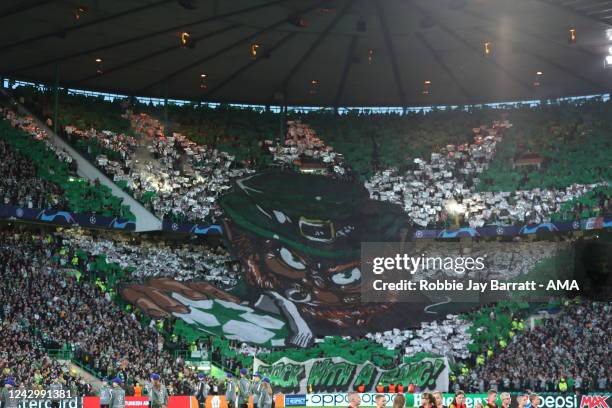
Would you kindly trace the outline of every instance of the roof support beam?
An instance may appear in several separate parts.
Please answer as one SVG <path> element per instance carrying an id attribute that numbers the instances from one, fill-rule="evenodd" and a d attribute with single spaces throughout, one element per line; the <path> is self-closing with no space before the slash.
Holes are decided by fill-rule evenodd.
<path id="1" fill-rule="evenodd" d="M 600 1 L 600 2 L 584 6 L 579 7 L 578 9 L 581 11 L 595 9 L 608 6 L 611 4 L 612 4 L 612 1 Z"/>
<path id="2" fill-rule="evenodd" d="M 454 84 L 458 87 L 465 98 L 467 104 L 474 104 L 474 99 L 468 90 L 464 87 L 462 83 L 457 77 L 454 72 L 446 63 L 440 54 L 440 53 L 435 50 L 431 44 L 427 39 L 422 33 L 417 31 L 415 34 L 416 36 L 432 55 L 440 67 L 442 67 L 449 77 L 453 80 Z"/>
<path id="3" fill-rule="evenodd" d="M 505 40 L 512 44 L 517 49 L 533 58 L 541 61 L 565 73 L 570 76 L 583 82 L 591 86 L 595 91 L 600 92 L 607 90 L 609 88 L 606 84 L 597 82 L 589 78 L 570 68 L 562 66 L 562 65 L 538 53 L 529 50 L 521 46 L 519 42 L 506 38 Z M 495 35 L 489 31 L 482 29 L 478 30 L 490 37 L 495 37 Z M 498 41 L 502 42 L 502 40 L 497 36 Z"/>
<path id="4" fill-rule="evenodd" d="M 42 5 L 56 1 L 57 0 L 38 0 L 24 5 L 20 4 L 11 8 L 7 9 L 0 14 L 0 18 L 4 18 L 16 14 L 38 7 Z"/>
<path id="5" fill-rule="evenodd" d="M 381 24 L 381 26 L 386 47 L 390 54 L 391 63 L 394 77 L 397 85 L 401 103 L 404 108 L 407 103 L 406 95 L 398 64 L 394 47 L 389 31 L 387 19 L 382 5 L 380 0 L 375 0 L 377 11 Z"/>
<path id="6" fill-rule="evenodd" d="M 88 76 L 72 82 L 71 85 L 75 85 L 95 79 L 127 68 L 134 65 L 162 55 L 172 51 L 179 50 L 180 48 L 177 44 L 145 55 L 118 65 L 106 70 L 101 74 L 96 74 Z M 233 24 L 228 26 L 193 38 L 196 42 L 213 37 L 214 36 L 222 34 L 241 26 L 238 24 Z"/>
<path id="7" fill-rule="evenodd" d="M 353 2 L 355 0 L 347 0 L 344 5 L 336 14 L 331 22 L 321 33 L 306 51 L 298 61 L 285 76 L 277 89 L 281 91 L 285 94 L 285 101 L 287 100 L 286 93 L 286 88 L 293 77 L 313 53 L 320 44 L 328 35 L 338 22 L 342 18 Z"/>
<path id="8" fill-rule="evenodd" d="M 53 131 L 56 135 L 58 130 L 59 106 L 59 98 L 60 76 L 60 68 L 59 64 L 55 64 L 55 78 L 53 92 L 54 105 L 53 112 Z"/>
<path id="9" fill-rule="evenodd" d="M 612 11 L 612 7 L 611 9 L 610 6 L 607 6 L 606 8 L 599 10 L 592 11 L 585 14 L 596 16 L 594 15 L 599 15 L 600 18 L 607 18 L 600 15 L 605 14 L 611 11 Z"/>
<path id="10" fill-rule="evenodd" d="M 257 5 L 221 14 L 215 15 L 194 21 L 190 23 L 178 25 L 166 28 L 142 35 L 137 36 L 112 43 L 80 51 L 70 54 L 53 58 L 30 65 L 17 68 L 7 72 L 8 75 L 20 74 L 25 71 L 54 63 L 87 55 L 129 44 L 147 39 L 154 36 L 170 33 L 190 27 L 224 19 L 255 11 L 289 1 L 290 0 L 274 0 L 267 3 Z"/>
<path id="11" fill-rule="evenodd" d="M 532 88 L 528 82 L 516 75 L 501 64 L 496 61 L 493 57 L 485 57 L 481 49 L 476 48 L 472 43 L 466 40 L 457 33 L 442 23 L 440 19 L 437 18 L 430 13 L 426 12 L 418 3 L 413 1 L 412 4 L 420 13 L 429 17 L 436 22 L 436 25 L 448 35 L 465 46 L 468 49 L 482 58 L 482 60 L 486 62 L 505 74 L 509 78 L 529 92 L 532 92 Z"/>
<path id="12" fill-rule="evenodd" d="M 612 4 L 612 1 L 605 1 L 601 2 L 592 4 L 588 4 L 583 6 L 577 7 L 573 7 L 576 9 L 580 11 L 584 11 L 592 9 L 596 9 L 602 7 L 604 7 L 610 4 Z"/>
<path id="13" fill-rule="evenodd" d="M 488 23 L 492 21 L 497 21 L 499 25 L 503 25 L 514 29 L 514 32 L 539 41 L 544 41 L 552 44 L 560 48 L 570 49 L 576 52 L 579 52 L 590 57 L 601 58 L 600 54 L 581 47 L 576 44 L 569 45 L 567 42 L 561 42 L 555 41 L 529 30 L 529 29 L 519 25 L 509 19 L 501 20 L 503 19 L 484 15 L 475 11 L 463 8 L 456 11 Z"/>
<path id="14" fill-rule="evenodd" d="M 243 73 L 255 65 L 260 61 L 265 60 L 265 56 L 263 57 L 259 57 L 251 61 L 232 73 L 225 79 L 221 82 L 212 87 L 209 91 L 205 93 L 204 98 L 207 98 L 231 82 L 238 77 Z M 271 47 L 263 51 L 265 52 L 272 52 L 279 48 L 286 43 L 292 38 L 296 36 L 297 32 L 294 31 L 284 36 L 281 40 L 277 42 Z"/>
<path id="15" fill-rule="evenodd" d="M 145 90 L 149 89 L 165 81 L 170 78 L 172 78 L 207 61 L 211 60 L 221 55 L 231 49 L 244 43 L 254 39 L 261 35 L 286 23 L 287 19 L 285 17 L 261 29 L 256 32 L 241 39 L 213 53 L 186 65 L 166 75 L 159 79 L 140 88 L 133 92 L 140 93 Z M 326 0 L 320 0 L 315 4 L 300 11 L 301 13 L 305 13 L 317 8 L 321 4 Z"/>
<path id="16" fill-rule="evenodd" d="M 353 60 L 355 50 L 358 39 L 358 35 L 353 35 L 350 41 L 343 69 L 341 78 L 338 86 L 334 100 L 334 105 L 333 105 L 336 110 L 336 113 L 340 102 L 350 70 Z"/>
<path id="17" fill-rule="evenodd" d="M 563 10 L 571 14 L 576 15 L 588 20 L 595 22 L 601 23 L 612 27 L 612 23 L 609 21 L 595 17 L 584 12 L 576 9 L 573 7 L 562 4 L 555 1 L 547 0 L 535 0 L 541 3 Z"/>
<path id="18" fill-rule="evenodd" d="M 52 37 L 64 36 L 69 33 L 91 26 L 104 23 L 112 20 L 133 14 L 171 2 L 174 0 L 159 0 L 159 1 L 133 8 L 114 14 L 93 20 L 88 21 L 82 24 L 68 27 L 43 34 L 38 35 L 22 40 L 1 46 L 0 47 L 0 52 L 28 44 L 29 43 Z"/>

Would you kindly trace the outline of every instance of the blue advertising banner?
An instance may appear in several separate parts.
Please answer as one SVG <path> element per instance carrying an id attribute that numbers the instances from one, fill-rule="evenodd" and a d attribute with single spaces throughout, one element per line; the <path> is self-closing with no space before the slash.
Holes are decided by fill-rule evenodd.
<path id="1" fill-rule="evenodd" d="M 560 233 L 565 233 L 573 231 L 585 231 L 612 228 L 612 216 L 595 217 L 572 221 L 550 223 L 528 224 L 520 226 L 486 226 L 478 228 L 465 227 L 454 229 L 416 230 L 413 235 L 413 239 L 441 239 L 489 237 L 512 237 L 520 235 L 531 235 L 545 232 Z M 129 231 L 135 231 L 135 222 L 131 220 L 113 217 L 109 217 L 88 213 L 73 213 L 65 211 L 61 211 L 21 208 L 14 206 L 0 206 L 0 219 L 11 219 L 25 221 L 36 221 L 62 225 L 73 225 L 88 228 L 108 228 Z M 170 221 L 163 221 L 162 231 L 199 235 L 223 235 L 222 225 L 217 224 L 200 224 L 178 223 Z"/>
<path id="2" fill-rule="evenodd" d="M 304 394 L 294 394 L 290 395 L 285 395 L 285 405 L 286 407 L 293 406 L 306 406 L 306 395 Z"/>
<path id="3" fill-rule="evenodd" d="M 486 226 L 478 228 L 465 227 L 456 229 L 430 230 L 418 230 L 414 232 L 413 239 L 446 239 L 470 237 L 510 237 L 522 235 L 529 235 L 547 232 L 556 233 L 565 233 L 573 231 L 602 229 L 607 228 L 612 228 L 612 216 L 595 217 L 579 220 L 563 222 L 531 224 L 527 224 L 520 226 Z"/>
<path id="4" fill-rule="evenodd" d="M 520 235 L 530 235 L 544 232 L 563 233 L 582 230 L 591 230 L 607 228 L 612 228 L 612 216 L 606 217 L 594 217 L 586 219 L 573 221 L 550 223 L 528 224 L 520 226 L 486 226 L 478 228 L 465 227 L 454 229 L 416 230 L 413 236 L 414 239 L 447 239 L 471 237 L 512 237 Z M 215 224 L 206 225 L 200 224 L 196 224 L 176 223 L 168 221 L 163 221 L 163 231 L 201 235 L 220 235 L 223 233 L 221 225 Z"/>
<path id="5" fill-rule="evenodd" d="M 200 224 L 178 223 L 164 220 L 162 224 L 162 230 L 169 232 L 182 233 L 198 235 L 222 235 L 222 229 L 221 225 L 213 224 L 206 225 L 204 224 Z"/>
<path id="6" fill-rule="evenodd" d="M 129 231 L 134 231 L 136 225 L 134 221 L 120 218 L 103 216 L 91 213 L 73 213 L 65 211 L 47 210 L 23 208 L 14 206 L 0 206 L 0 219 L 41 222 L 59 225 L 67 225 L 78 226 L 86 228 L 105 228 Z"/>

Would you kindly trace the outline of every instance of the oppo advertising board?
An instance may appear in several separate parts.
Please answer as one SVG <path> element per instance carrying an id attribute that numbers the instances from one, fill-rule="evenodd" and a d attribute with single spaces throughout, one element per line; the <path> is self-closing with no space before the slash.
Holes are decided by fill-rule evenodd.
<path id="1" fill-rule="evenodd" d="M 578 394 L 551 394 L 541 396 L 539 408 L 612 408 L 612 394 L 576 395 Z M 345 407 L 349 405 L 346 393 L 320 393 L 316 394 L 302 394 L 284 395 L 285 407 Z M 473 408 L 477 402 L 486 403 L 487 394 L 466 394 L 466 407 Z M 375 406 L 375 397 L 378 393 L 361 393 L 361 407 L 371 407 Z M 406 398 L 406 407 L 421 406 L 421 394 L 404 394 Z M 449 406 L 452 401 L 454 395 L 446 393 L 443 396 L 445 406 Z M 396 394 L 383 393 L 387 400 L 387 406 L 392 406 L 393 400 Z M 516 406 L 515 396 L 513 396 L 511 407 Z"/>

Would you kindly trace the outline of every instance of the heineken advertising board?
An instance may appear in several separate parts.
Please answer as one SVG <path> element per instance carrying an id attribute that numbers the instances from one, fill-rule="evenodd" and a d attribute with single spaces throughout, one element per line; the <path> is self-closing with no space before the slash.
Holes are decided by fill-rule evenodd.
<path id="1" fill-rule="evenodd" d="M 387 370 L 382 369 L 370 362 L 359 364 L 354 364 L 340 357 L 330 358 L 311 359 L 304 362 L 296 362 L 285 357 L 272 364 L 266 364 L 255 357 L 254 364 L 254 371 L 270 378 L 274 386 L 275 391 L 286 393 L 305 394 L 310 388 L 317 393 L 334 392 L 342 392 L 353 389 L 358 385 L 364 384 L 366 390 L 373 391 L 377 383 L 390 384 L 414 384 L 421 389 L 438 390 L 448 390 L 449 365 L 446 358 L 424 358 L 416 362 L 404 363 L 393 369 Z"/>

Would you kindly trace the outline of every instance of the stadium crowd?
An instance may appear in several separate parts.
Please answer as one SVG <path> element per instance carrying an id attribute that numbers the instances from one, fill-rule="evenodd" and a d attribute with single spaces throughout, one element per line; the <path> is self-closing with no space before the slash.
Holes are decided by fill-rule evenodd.
<path id="1" fill-rule="evenodd" d="M 232 180 L 250 173 L 258 165 L 275 163 L 311 173 L 322 173 L 354 181 L 359 174 L 374 199 L 389 201 L 402 206 L 419 228 L 438 228 L 463 226 L 514 225 L 576 219 L 609 214 L 611 210 L 609 175 L 603 153 L 608 146 L 600 134 L 605 128 L 597 120 L 585 121 L 581 113 L 598 117 L 606 113 L 607 105 L 601 102 L 547 106 L 540 110 L 520 108 L 499 111 L 455 111 L 405 115 L 345 115 L 339 118 L 326 113 L 291 114 L 282 144 L 271 130 L 272 115 L 224 107 L 217 108 L 171 107 L 170 123 L 163 124 L 153 116 L 161 111 L 127 100 L 111 103 L 75 95 L 62 95 L 61 126 L 66 137 L 118 183 L 161 217 L 177 222 L 209 222 L 217 220 L 221 213 L 216 199 L 230 188 Z M 563 148 L 558 139 L 580 143 L 584 154 Z M 26 94 L 25 103 L 34 104 L 45 95 L 17 90 Z M 562 170 L 563 161 L 573 162 Z"/>
<path id="2" fill-rule="evenodd" d="M 98 287 L 90 282 L 69 274 L 66 267 L 71 256 L 63 246 L 61 238 L 54 234 L 39 234 L 25 230 L 14 233 L 4 232 L 0 240 L 1 261 L 3 265 L 0 286 L 3 301 L 2 314 L 2 326 L 9 328 L 14 337 L 20 339 L 23 354 L 6 352 L 4 366 L 17 371 L 9 373 L 23 382 L 34 380 L 27 370 L 41 363 L 33 359 L 24 364 L 23 356 L 33 352 L 32 357 L 42 355 L 33 351 L 38 341 L 43 342 L 45 348 L 73 350 L 78 359 L 84 362 L 102 377 L 107 377 L 120 374 L 132 381 L 153 372 L 166 373 L 169 377 L 178 378 L 178 373 L 184 371 L 183 362 L 174 358 L 163 349 L 162 339 L 153 329 L 141 326 L 134 315 L 126 312 L 113 303 L 108 293 L 102 293 Z M 123 360 L 129 361 L 128 366 L 120 366 Z M 2 347 L 9 347 L 11 343 L 4 343 Z"/>
<path id="3" fill-rule="evenodd" d="M 562 205 L 581 196 L 598 187 L 607 185 L 607 183 L 585 185 L 575 184 L 561 189 L 547 188 L 537 188 L 529 190 L 507 191 L 478 191 L 479 176 L 494 158 L 497 143 L 502 142 L 504 131 L 513 125 L 507 121 L 493 123 L 491 127 L 482 126 L 473 130 L 475 134 L 473 143 L 455 146 L 451 144 L 437 152 L 432 152 L 430 162 L 419 158 L 414 160 L 415 168 L 402 173 L 395 169 L 387 169 L 377 173 L 365 184 L 372 198 L 395 203 L 402 206 L 416 225 L 420 227 L 457 226 L 466 224 L 473 228 L 488 225 L 514 225 L 551 222 L 553 214 L 561 212 Z M 611 200 L 604 200 L 600 214 L 609 213 L 611 209 Z"/>
<path id="4" fill-rule="evenodd" d="M 171 345 L 156 328 L 142 326 L 136 311 L 125 310 L 114 303 L 110 292 L 101 290 L 90 278 L 70 273 L 77 248 L 95 254 L 105 253 L 109 260 L 123 262 L 138 274 L 138 264 L 145 259 L 134 256 L 143 247 L 143 257 L 152 257 L 151 252 L 170 254 L 170 248 L 150 242 L 144 245 L 110 240 L 81 232 L 67 231 L 40 233 L 25 229 L 5 229 L 0 242 L 1 262 L 5 266 L 0 277 L 0 293 L 5 301 L 0 311 L 2 325 L 18 352 L 9 354 L 10 345 L 5 341 L 2 366 L 9 369 L 11 375 L 21 376 L 20 372 L 37 366 L 22 363 L 29 358 L 44 359 L 43 367 L 48 366 L 44 348 L 71 350 L 77 358 L 102 377 L 121 375 L 132 383 L 140 381 L 154 371 L 176 380 L 172 388 L 187 387 L 194 374 L 185 367 L 183 359 L 171 357 L 167 348 L 185 349 L 189 346 L 178 338 Z M 505 346 L 485 361 L 476 361 L 474 370 L 457 378 L 455 387 L 470 391 L 527 389 L 540 392 L 558 390 L 559 381 L 564 378 L 573 389 L 606 389 L 610 383 L 609 373 L 602 369 L 610 358 L 612 327 L 607 318 L 610 312 L 610 304 L 584 302 L 563 307 L 560 312 L 529 331 L 520 332 Z M 390 349 L 400 349 L 409 356 L 423 352 L 445 355 L 458 361 L 475 360 L 469 346 L 473 341 L 469 321 L 458 315 L 449 315 L 444 319 L 423 324 L 419 330 L 394 330 L 384 333 L 373 333 L 365 337 Z M 211 351 L 211 356 L 231 371 L 240 366 L 238 359 L 226 356 L 218 348 L 213 350 L 209 344 L 200 342 L 197 348 Z M 229 346 L 242 355 L 252 356 L 271 351 L 234 342 Z M 174 266 L 159 268 L 157 275 L 150 269 L 150 276 L 172 276 Z M 530 363 L 515 365 L 517 355 L 525 356 Z M 193 258 L 176 255 L 175 262 L 193 262 Z M 212 280 L 212 276 L 200 275 L 197 277 Z M 495 314 L 486 318 L 496 320 Z M 228 259 L 226 255 L 221 258 L 225 263 Z M 567 361 L 574 361 L 570 369 Z M 537 376 L 529 375 L 535 370 Z"/>
<path id="5" fill-rule="evenodd" d="M 77 249 L 85 253 L 87 260 L 99 256 L 130 270 L 133 278 L 170 277 L 179 280 L 203 279 L 227 289 L 236 286 L 241 270 L 223 248 L 119 237 L 74 230 L 50 233 L 5 229 L 0 237 L 0 296 L 3 300 L 0 316 L 2 328 L 9 341 L 0 344 L 0 367 L 3 377 L 14 376 L 26 385 L 43 384 L 59 371 L 75 388 L 88 386 L 43 352 L 46 347 L 67 350 L 102 378 L 119 377 L 128 384 L 145 381 L 151 373 L 161 373 L 172 393 L 189 393 L 195 388 L 195 373 L 186 366 L 183 359 L 172 355 L 170 350 L 188 348 L 182 338 L 170 342 L 154 326 L 143 326 L 137 309 L 126 310 L 113 302 L 112 291 L 104 290 L 91 279 L 71 272 Z M 489 389 L 504 390 L 560 391 L 563 383 L 573 390 L 609 390 L 612 380 L 605 368 L 609 365 L 611 345 L 610 304 L 584 302 L 563 307 L 561 312 L 531 330 L 522 331 L 485 359 L 480 360 L 470 348 L 474 336 L 462 316 L 450 315 L 439 321 L 423 323 L 419 330 L 397 330 L 370 334 L 365 337 L 390 349 L 401 349 L 408 355 L 424 352 L 445 355 L 455 360 L 472 362 L 473 369 L 459 375 L 453 385 L 456 389 L 483 392 Z M 611 212 L 606 182 L 500 192 L 478 190 L 479 178 L 495 158 L 497 147 L 512 124 L 506 120 L 472 129 L 473 142 L 449 145 L 430 154 L 430 160 L 414 159 L 411 168 L 378 170 L 366 183 L 372 198 L 400 203 L 419 227 L 448 226 L 454 216 L 471 226 L 547 222 L 567 204 L 595 192 L 599 215 Z M 159 215 L 175 221 L 208 222 L 222 215 L 216 199 L 229 188 L 232 180 L 252 172 L 247 162 L 238 162 L 234 156 L 219 149 L 195 143 L 179 131 L 169 134 L 159 120 L 145 113 L 126 112 L 123 117 L 131 129 L 105 130 L 68 123 L 63 130 L 65 136 L 93 156 L 97 164 Z M 70 208 L 61 186 L 37 175 L 37 165 L 0 138 L 0 154 L 10 159 L 0 164 L 4 177 L 0 182 L 0 197 L 4 203 L 32 208 Z M 339 177 L 351 172 L 343 156 L 321 140 L 310 126 L 297 120 L 289 122 L 285 146 L 266 143 L 276 162 L 301 166 L 305 170 L 324 168 Z M 48 141 L 46 134 L 31 117 L 18 116 L 12 108 L 3 108 L 1 113 L 11 127 L 20 129 L 35 140 L 42 141 L 57 161 L 70 165 L 71 158 Z M 202 343 L 197 348 L 209 350 L 214 359 L 232 372 L 241 365 L 240 357 L 223 355 L 221 349 Z M 240 356 L 252 356 L 269 350 L 232 342 L 232 351 Z M 528 272 L 538 258 L 521 257 L 522 264 L 512 266 L 513 273 Z M 588 210 L 589 204 L 578 202 L 576 217 Z M 550 250 L 531 243 L 529 250 L 542 253 Z M 306 158 L 322 163 L 322 167 L 309 167 Z M 493 275 L 509 268 L 504 266 L 492 271 Z"/>
<path id="6" fill-rule="evenodd" d="M 95 233 L 60 229 L 51 231 L 2 226 L 0 240 L 0 261 L 5 266 L 0 275 L 0 295 L 4 302 L 0 310 L 0 326 L 7 329 L 7 338 L 18 340 L 19 347 L 11 354 L 11 342 L 4 342 L 0 371 L 3 377 L 11 376 L 21 381 L 32 381 L 28 376 L 30 367 L 48 366 L 47 361 L 52 361 L 43 351 L 50 349 L 71 353 L 73 357 L 100 378 L 121 377 L 126 385 L 146 382 L 148 375 L 155 372 L 164 375 L 166 384 L 172 392 L 186 392 L 195 380 L 195 372 L 186 367 L 183 355 L 174 355 L 172 350 L 199 350 L 221 366 L 232 372 L 240 366 L 236 355 L 252 355 L 262 349 L 234 341 L 224 341 L 221 347 L 204 338 L 189 345 L 183 338 L 172 336 L 172 322 L 160 327 L 150 320 L 150 325 L 144 325 L 141 310 L 122 307 L 114 302 L 114 287 L 109 287 L 110 272 L 102 273 L 91 268 L 101 254 L 109 262 L 117 262 L 130 270 L 130 279 L 149 277 L 169 277 L 180 280 L 187 279 L 209 280 L 222 288 L 224 283 L 235 284 L 237 266 L 221 248 L 182 244 L 178 246 L 165 244 L 155 240 L 131 241 L 127 239 L 107 239 Z M 221 383 L 214 387 L 222 391 Z M 232 355 L 225 354 L 231 349 Z"/>
<path id="7" fill-rule="evenodd" d="M 196 222 L 206 220 L 213 220 L 221 215 L 221 211 L 216 201 L 219 196 L 230 187 L 230 180 L 248 174 L 248 170 L 236 165 L 231 155 L 190 141 L 186 136 L 174 132 L 170 135 L 165 132 L 164 127 L 158 120 L 146 114 L 142 113 L 138 115 L 132 114 L 130 118 L 136 133 L 143 136 L 148 150 L 155 160 L 146 161 L 143 171 L 130 177 L 128 185 L 140 190 L 153 191 L 157 194 L 152 199 L 152 206 L 158 214 L 162 214 L 174 220 Z"/>
<path id="8" fill-rule="evenodd" d="M 73 248 L 78 248 L 91 256 L 105 255 L 106 262 L 119 264 L 122 268 L 131 268 L 131 278 L 142 279 L 153 277 L 170 277 L 179 281 L 192 280 L 206 280 L 222 288 L 230 288 L 235 286 L 238 280 L 240 271 L 238 261 L 232 260 L 227 250 L 221 246 L 213 246 L 202 243 L 198 245 L 185 243 L 170 243 L 160 240 L 141 239 L 133 237 L 126 238 L 116 234 L 93 233 L 85 230 L 68 229 L 63 232 L 63 244 Z"/>
<path id="9" fill-rule="evenodd" d="M 68 372 L 44 353 L 44 349 L 58 349 L 73 352 L 75 358 L 102 378 L 122 377 L 126 384 L 144 383 L 151 373 L 160 373 L 173 393 L 191 392 L 195 383 L 195 372 L 185 365 L 184 357 L 172 357 L 171 349 L 183 350 L 191 347 L 181 338 L 171 339 L 152 322 L 149 326 L 143 325 L 141 312 L 135 309 L 121 307 L 116 304 L 111 291 L 102 289 L 87 272 L 83 275 L 74 273 L 75 267 L 85 273 L 89 268 L 74 260 L 79 250 L 94 255 L 104 253 L 110 261 L 118 261 L 124 256 L 123 262 L 139 276 L 138 265 L 143 259 L 136 255 L 142 247 L 145 258 L 153 253 L 171 254 L 171 249 L 153 242 L 145 243 L 113 241 L 93 234 L 71 231 L 40 232 L 25 228 L 3 227 L 0 243 L 0 262 L 5 265 L 0 276 L 0 295 L 4 301 L 0 313 L 2 330 L 12 341 L 2 343 L 0 371 L 4 377 L 12 375 L 25 383 L 46 381 L 51 373 Z M 481 362 L 472 348 L 475 339 L 470 320 L 463 316 L 449 315 L 438 321 L 423 323 L 418 330 L 391 330 L 385 333 L 373 333 L 365 337 L 390 349 L 400 350 L 408 356 L 423 352 L 444 355 L 457 362 L 471 362 L 474 368 L 456 378 L 452 387 L 468 391 L 483 392 L 489 389 L 506 390 L 559 391 L 560 382 L 567 382 L 569 390 L 604 390 L 610 387 L 610 377 L 605 368 L 610 358 L 612 327 L 609 322 L 610 304 L 584 301 L 567 305 L 531 330 L 519 330 L 510 340 Z M 237 357 L 267 354 L 269 350 L 231 341 L 223 349 L 205 341 L 199 341 L 196 348 L 208 352 L 213 359 L 231 372 L 244 365 L 244 359 Z M 155 276 L 168 276 L 188 279 L 175 264 L 161 265 Z M 484 311 L 481 322 L 502 321 L 500 308 L 494 312 Z M 184 252 L 174 258 L 176 262 L 195 262 L 184 245 Z M 228 346 L 234 351 L 232 355 L 225 355 Z M 222 256 L 223 262 L 216 267 L 222 268 L 227 258 Z M 196 277 L 206 279 L 213 278 L 204 274 Z M 206 251 L 199 260 L 206 261 Z M 222 384 L 217 384 L 217 389 L 222 393 Z M 79 378 L 75 382 L 85 387 Z M 146 273 L 155 274 L 150 268 Z"/>
<path id="10" fill-rule="evenodd" d="M 0 182 L 0 199 L 3 204 L 27 208 L 56 209 L 65 209 L 68 205 L 63 196 L 63 190 L 56 184 L 48 180 L 41 179 L 37 174 L 37 168 L 31 160 L 18 152 L 9 142 L 0 138 L 0 154 L 3 159 L 0 165 L 0 171 L 3 176 Z M 37 140 L 45 140 L 45 134 L 43 130 L 36 126 L 31 117 L 19 117 L 11 108 L 4 107 L 0 109 L 0 116 L 6 120 L 11 127 L 20 129 L 30 132 Z M 54 149 L 59 160 L 70 161 L 70 157 L 58 149 Z M 6 124 L 3 124 L 0 132 L 7 133 Z M 50 143 L 46 143 L 48 147 L 53 147 Z"/>
<path id="11" fill-rule="evenodd" d="M 68 163 L 72 163 L 73 161 L 72 157 L 65 151 L 63 149 L 59 148 L 49 141 L 49 136 L 43 128 L 39 126 L 37 122 L 33 116 L 19 114 L 16 107 L 12 106 L 6 106 L 6 104 L 2 106 L 0 111 L 2 119 L 6 120 L 12 127 L 23 131 L 35 140 L 41 140 L 45 142 L 46 148 L 53 152 L 59 161 Z"/>
<path id="12" fill-rule="evenodd" d="M 283 165 L 296 166 L 299 170 L 307 172 L 317 172 L 321 174 L 325 174 L 334 175 L 338 177 L 345 175 L 347 170 L 344 164 L 342 155 L 334 151 L 332 147 L 326 145 L 324 141 L 319 138 L 314 130 L 307 124 L 303 123 L 299 120 L 287 121 L 287 132 L 283 145 L 274 146 L 271 140 L 264 141 L 268 147 L 269 151 L 273 154 L 274 161 Z"/>
<path id="13" fill-rule="evenodd" d="M 573 303 L 563 307 L 558 315 L 545 320 L 534 328 L 512 338 L 507 346 L 485 362 L 476 362 L 476 368 L 469 373 L 458 377 L 455 387 L 467 390 L 482 392 L 489 389 L 510 391 L 531 390 L 541 392 L 576 391 L 580 392 L 609 390 L 612 384 L 612 378 L 609 368 L 612 357 L 612 325 L 609 318 L 612 308 L 610 303 L 585 301 L 578 303 Z"/>
<path id="14" fill-rule="evenodd" d="M 63 192 L 60 187 L 49 181 L 41 179 L 36 175 L 36 168 L 30 160 L 17 152 L 10 145 L 4 141 L 0 139 L 0 155 L 3 159 L 0 165 L 0 173 L 4 176 L 0 180 L 0 202 L 5 205 L 11 205 L 26 208 L 55 209 L 60 209 L 67 208 L 67 204 L 63 196 Z"/>
<path id="15" fill-rule="evenodd" d="M 19 114 L 15 106 L 5 104 L 0 106 L 0 131 L 0 139 L 3 151 L 10 157 L 14 158 L 15 162 L 8 161 L 3 162 L 7 176 L 3 183 L 4 200 L 27 208 L 60 209 L 81 213 L 93 213 L 111 216 L 134 218 L 128 208 L 122 204 L 122 200 L 112 195 L 111 189 L 100 184 L 98 180 L 91 182 L 78 176 L 76 170 L 76 163 L 66 151 L 52 143 L 46 130 L 31 116 Z M 26 186 L 32 186 L 31 194 L 26 194 L 25 190 Z"/>
<path id="16" fill-rule="evenodd" d="M 90 128 L 83 130 L 72 124 L 66 125 L 63 131 L 67 139 L 78 146 L 108 175 L 117 183 L 125 187 L 140 201 L 147 206 L 159 217 L 179 222 L 212 222 L 221 214 L 220 209 L 216 202 L 219 195 L 229 188 L 230 180 L 247 174 L 247 170 L 236 163 L 231 155 L 193 142 L 181 133 L 175 132 L 167 132 L 161 122 L 145 113 L 136 114 L 127 109 L 122 117 L 130 120 L 133 136 L 108 130 Z"/>
<path id="17" fill-rule="evenodd" d="M 12 378 L 18 381 L 16 385 L 22 389 L 45 389 L 52 381 L 54 376 L 61 376 L 64 382 L 65 387 L 76 395 L 89 395 L 93 389 L 85 380 L 69 369 L 68 365 L 59 361 L 47 355 L 46 350 L 47 345 L 44 341 L 32 334 L 28 327 L 29 320 L 20 315 L 20 311 L 15 311 L 10 303 L 5 303 L 0 309 L 0 328 L 2 332 L 2 342 L 0 342 L 0 379 Z M 2 287 L 2 295 L 9 295 Z"/>
<path id="18" fill-rule="evenodd" d="M 458 315 L 448 315 L 440 321 L 424 322 L 421 323 L 421 328 L 416 330 L 401 330 L 396 328 L 382 333 L 369 333 L 364 337 L 380 344 L 389 349 L 401 349 L 408 356 L 420 353 L 429 353 L 437 355 L 442 355 L 461 360 L 469 358 L 470 353 L 467 347 L 471 340 L 465 320 Z"/>

